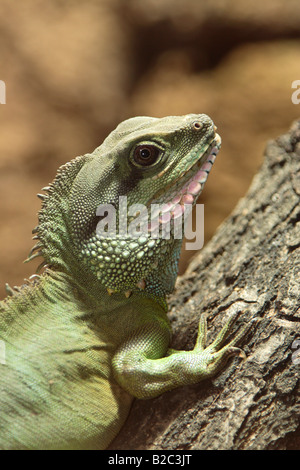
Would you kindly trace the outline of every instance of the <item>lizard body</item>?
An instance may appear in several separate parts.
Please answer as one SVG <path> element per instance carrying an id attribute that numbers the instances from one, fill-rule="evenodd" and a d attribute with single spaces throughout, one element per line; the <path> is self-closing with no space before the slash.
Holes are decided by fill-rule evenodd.
<path id="1" fill-rule="evenodd" d="M 0 449 L 105 449 L 119 431 L 128 414 L 133 397 L 151 398 L 178 386 L 195 383 L 216 373 L 231 354 L 241 353 L 235 345 L 242 335 L 241 330 L 230 343 L 224 344 L 232 323 L 225 325 L 214 342 L 205 348 L 206 327 L 205 318 L 201 317 L 197 342 L 193 351 L 176 351 L 169 348 L 171 334 L 167 314 L 166 295 L 174 289 L 182 239 L 176 239 L 172 230 L 169 238 L 152 238 L 152 226 L 138 237 L 119 232 L 114 236 L 99 231 L 99 223 L 105 219 L 105 213 L 99 213 L 99 207 L 120 207 L 120 196 L 127 198 L 128 208 L 137 203 L 148 208 L 154 204 L 168 205 L 170 218 L 158 218 L 159 228 L 164 228 L 167 220 L 175 220 L 178 208 L 183 212 L 183 203 L 195 204 L 220 146 L 220 138 L 211 119 L 204 114 L 161 118 L 139 117 L 122 122 L 93 153 L 78 157 L 60 168 L 54 182 L 45 189 L 38 227 L 34 231 L 38 243 L 30 253 L 29 260 L 41 254 L 46 265 L 43 275 L 37 276 L 0 304 L 0 338 L 6 345 L 6 363 L 1 365 L 0 386 Z M 116 210 L 115 224 L 120 228 L 122 215 Z M 134 221 L 132 213 L 127 222 Z"/>

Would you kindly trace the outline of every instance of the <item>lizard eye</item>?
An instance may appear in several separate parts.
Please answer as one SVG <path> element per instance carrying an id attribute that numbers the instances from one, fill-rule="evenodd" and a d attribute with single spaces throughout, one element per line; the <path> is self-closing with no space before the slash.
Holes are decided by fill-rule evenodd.
<path id="1" fill-rule="evenodd" d="M 139 145 L 135 148 L 134 152 L 133 157 L 135 163 L 142 166 L 149 166 L 155 163 L 158 159 L 161 153 L 161 149 L 153 145 Z"/>

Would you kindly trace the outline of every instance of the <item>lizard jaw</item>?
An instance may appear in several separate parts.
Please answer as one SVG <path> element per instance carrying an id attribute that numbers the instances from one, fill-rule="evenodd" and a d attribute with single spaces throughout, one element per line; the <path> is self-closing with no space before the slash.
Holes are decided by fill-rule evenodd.
<path id="1" fill-rule="evenodd" d="M 203 189 L 209 173 L 212 167 L 220 148 L 221 142 L 220 135 L 216 134 L 214 139 L 204 156 L 195 163 L 174 183 L 172 185 L 170 189 L 173 189 L 168 198 L 164 197 L 164 201 L 155 201 L 156 204 L 160 204 L 160 208 L 161 214 L 159 218 L 159 223 L 163 225 L 169 223 L 170 219 L 175 219 L 182 216 L 185 211 L 185 205 L 194 205 L 196 201 Z M 156 224 L 149 225 L 149 232 L 156 228 Z M 182 179 L 187 180 L 182 184 Z M 156 215 L 154 211 L 153 213 L 154 217 Z M 153 204 L 154 200 L 150 203 Z"/>

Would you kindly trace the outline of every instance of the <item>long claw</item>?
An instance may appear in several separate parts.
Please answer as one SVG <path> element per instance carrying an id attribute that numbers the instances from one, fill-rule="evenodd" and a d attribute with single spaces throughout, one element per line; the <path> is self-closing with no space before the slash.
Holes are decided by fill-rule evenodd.
<path id="1" fill-rule="evenodd" d="M 232 315 L 224 326 L 218 334 L 214 341 L 210 346 L 215 351 L 219 350 L 222 346 L 229 335 L 230 335 L 233 324 L 234 324 L 241 313 L 239 310 L 238 312 Z"/>
<path id="2" fill-rule="evenodd" d="M 225 346 L 225 347 L 218 351 L 212 355 L 213 359 L 211 363 L 208 367 L 207 370 L 208 374 L 212 375 L 221 370 L 229 358 L 233 356 L 239 356 L 241 359 L 246 360 L 246 355 L 242 349 L 233 346 L 229 347 Z"/>
<path id="3" fill-rule="evenodd" d="M 195 349 L 204 350 L 205 346 L 206 346 L 207 330 L 207 320 L 205 315 L 203 313 L 200 318 L 199 324 L 198 327 L 198 333 L 196 342 L 194 350 Z"/>
<path id="4" fill-rule="evenodd" d="M 226 339 L 231 333 L 231 328 L 241 312 L 238 312 L 231 317 L 221 330 L 214 341 L 205 349 L 206 327 L 206 319 L 201 317 L 199 324 L 199 331 L 195 349 L 198 349 L 199 353 L 203 352 L 205 355 L 207 352 L 210 357 L 208 360 L 206 369 L 207 375 L 212 375 L 221 369 L 230 356 L 238 356 L 245 360 L 246 356 L 243 350 L 235 346 L 250 328 L 255 320 L 259 319 L 255 317 L 240 328 L 230 341 L 226 344 L 224 344 Z"/>

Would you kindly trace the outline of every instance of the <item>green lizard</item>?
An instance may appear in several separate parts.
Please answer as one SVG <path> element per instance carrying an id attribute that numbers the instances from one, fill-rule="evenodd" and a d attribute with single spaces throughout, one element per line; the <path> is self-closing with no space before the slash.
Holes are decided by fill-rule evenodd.
<path id="1" fill-rule="evenodd" d="M 37 256 L 43 256 L 44 271 L 42 275 L 34 275 L 28 283 L 15 291 L 8 288 L 9 296 L 0 304 L 0 338 L 6 349 L 5 365 L 0 363 L 0 411 L 0 449 L 104 449 L 118 433 L 128 414 L 133 397 L 150 398 L 181 385 L 196 383 L 216 373 L 224 364 L 229 356 L 242 352 L 235 346 L 243 334 L 243 329 L 239 330 L 233 340 L 225 344 L 233 320 L 226 324 L 212 344 L 206 348 L 206 320 L 201 316 L 197 341 L 193 351 L 177 351 L 169 348 L 170 328 L 167 318 L 166 295 L 174 289 L 182 239 L 175 237 L 173 228 L 169 237 L 152 237 L 155 224 L 148 224 L 138 237 L 120 230 L 113 236 L 109 227 L 108 211 L 101 212 L 101 208 L 115 207 L 116 211 L 116 224 L 119 229 L 124 215 L 118 215 L 120 196 L 127 197 L 128 208 L 138 203 L 149 209 L 154 203 L 162 205 L 163 212 L 157 220 L 160 229 L 183 213 L 184 204 L 195 204 L 219 149 L 221 140 L 211 119 L 204 114 L 160 118 L 138 117 L 127 120 L 120 124 L 93 153 L 78 157 L 60 168 L 54 182 L 45 189 L 38 227 L 34 231 L 37 244 L 30 253 L 29 260 Z M 137 213 L 128 218 L 126 228 L 141 215 Z M 98 230 L 102 222 L 104 230 Z"/>

